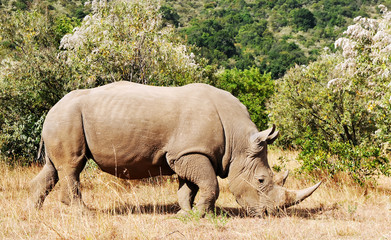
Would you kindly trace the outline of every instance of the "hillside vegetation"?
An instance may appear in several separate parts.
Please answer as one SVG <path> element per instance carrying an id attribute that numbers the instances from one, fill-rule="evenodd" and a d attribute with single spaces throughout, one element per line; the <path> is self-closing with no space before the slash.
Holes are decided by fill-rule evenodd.
<path id="1" fill-rule="evenodd" d="M 172 24 L 187 43 L 197 47 L 190 49 L 200 56 L 206 58 L 209 64 L 231 69 L 236 68 L 243 70 L 252 67 L 260 68 L 262 73 L 271 73 L 272 79 L 281 78 L 288 69 L 296 64 L 305 64 L 317 58 L 325 46 L 334 49 L 334 42 L 353 21 L 356 16 L 369 17 L 376 17 L 379 12 L 377 5 L 381 3 L 386 6 L 391 6 L 391 1 L 387 0 L 380 2 L 376 0 L 360 1 L 338 0 L 320 0 L 316 1 L 302 0 L 281 0 L 277 1 L 259 0 L 236 0 L 232 1 L 224 0 L 213 1 L 209 0 L 189 0 L 181 1 L 163 0 L 161 4 L 160 11 L 166 24 Z M 13 11 L 26 11 L 39 8 L 41 12 L 52 15 L 58 26 L 58 38 L 73 30 L 67 26 L 60 26 L 70 22 L 75 26 L 90 12 L 90 8 L 84 6 L 85 0 L 66 1 L 62 0 L 43 1 L 25 0 L 0 0 L 0 8 L 8 12 Z"/>
<path id="2" fill-rule="evenodd" d="M 262 72 L 270 72 L 274 79 L 283 76 L 287 69 L 295 65 L 307 64 L 310 60 L 315 60 L 325 46 L 334 49 L 334 42 L 348 26 L 352 24 L 355 17 L 360 16 L 365 17 L 376 16 L 379 12 L 376 6 L 381 3 L 376 1 L 324 0 L 315 1 L 303 0 L 280 0 L 276 1 L 260 0 L 247 1 L 243 0 L 189 1 L 173 1 L 167 0 L 162 8 L 163 16 L 170 23 L 178 27 L 179 31 L 189 44 L 193 44 L 198 47 L 197 52 L 202 56 L 208 59 L 209 64 L 216 64 L 222 67 L 244 69 L 254 66 L 260 68 Z M 389 5 L 391 1 L 381 1 L 385 6 Z"/>

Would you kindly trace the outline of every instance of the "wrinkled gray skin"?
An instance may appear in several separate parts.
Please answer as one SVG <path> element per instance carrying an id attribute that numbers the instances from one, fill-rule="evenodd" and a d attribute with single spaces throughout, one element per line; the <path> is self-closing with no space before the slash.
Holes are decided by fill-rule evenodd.
<path id="1" fill-rule="evenodd" d="M 182 87 L 155 87 L 126 82 L 117 82 L 93 89 L 73 91 L 65 96 L 49 111 L 43 126 L 41 148 L 44 143 L 45 166 L 31 182 L 31 200 L 36 208 L 40 208 L 49 192 L 59 180 L 61 192 L 61 201 L 66 204 L 76 203 L 84 207 L 81 197 L 79 175 L 86 163 L 87 159 L 93 159 L 102 170 L 124 179 L 137 179 L 160 175 L 168 175 L 177 174 L 179 179 L 178 201 L 183 213 L 192 209 L 195 195 L 199 193 L 199 200 L 195 207 L 198 211 L 204 212 L 212 209 L 219 194 L 217 176 L 229 179 L 229 187 L 240 205 L 248 210 L 251 215 L 259 215 L 298 203 L 311 194 L 319 185 L 300 191 L 290 191 L 282 187 L 287 175 L 273 179 L 273 174 L 267 162 L 267 145 L 272 143 L 277 137 L 278 133 L 274 128 L 259 132 L 251 120 L 245 106 L 229 93 L 204 84 L 192 84 Z"/>

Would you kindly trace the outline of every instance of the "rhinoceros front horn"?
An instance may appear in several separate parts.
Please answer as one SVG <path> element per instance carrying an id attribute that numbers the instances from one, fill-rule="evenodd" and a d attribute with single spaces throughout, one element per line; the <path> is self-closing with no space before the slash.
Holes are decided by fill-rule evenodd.
<path id="1" fill-rule="evenodd" d="M 293 205 L 297 204 L 304 200 L 304 199 L 308 197 L 321 185 L 322 181 L 320 181 L 320 182 L 311 187 L 305 189 L 299 190 L 286 190 L 287 192 L 287 198 L 285 203 L 280 207 L 286 208 Z"/>

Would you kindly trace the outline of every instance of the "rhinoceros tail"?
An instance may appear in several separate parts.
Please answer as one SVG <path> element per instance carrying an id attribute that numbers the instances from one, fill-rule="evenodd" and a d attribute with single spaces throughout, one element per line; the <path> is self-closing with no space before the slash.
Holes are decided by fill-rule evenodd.
<path id="1" fill-rule="evenodd" d="M 38 151 L 36 159 L 37 164 L 38 163 L 44 163 L 44 157 L 45 153 L 44 148 L 44 142 L 42 136 L 41 138 Z"/>

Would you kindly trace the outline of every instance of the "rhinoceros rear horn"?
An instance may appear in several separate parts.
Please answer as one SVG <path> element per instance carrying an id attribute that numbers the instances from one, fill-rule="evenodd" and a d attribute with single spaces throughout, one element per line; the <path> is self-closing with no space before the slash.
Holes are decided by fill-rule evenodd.
<path id="1" fill-rule="evenodd" d="M 284 186 L 284 185 L 289 174 L 289 170 L 288 170 L 284 172 L 282 172 L 280 173 L 275 175 L 274 182 L 276 184 L 280 186 Z"/>
<path id="2" fill-rule="evenodd" d="M 319 182 L 313 186 L 305 189 L 299 190 L 286 190 L 287 192 L 287 200 L 282 207 L 288 207 L 299 203 L 308 197 L 320 186 L 322 182 Z"/>

